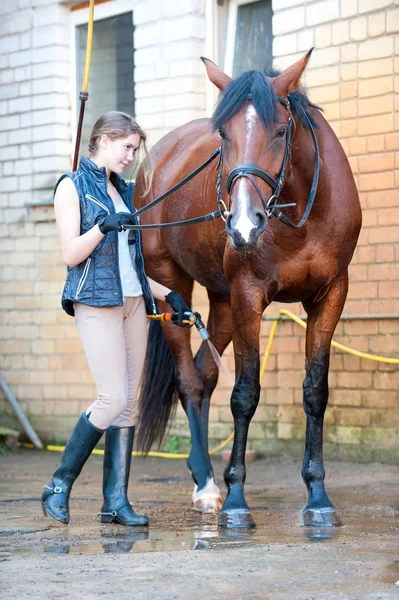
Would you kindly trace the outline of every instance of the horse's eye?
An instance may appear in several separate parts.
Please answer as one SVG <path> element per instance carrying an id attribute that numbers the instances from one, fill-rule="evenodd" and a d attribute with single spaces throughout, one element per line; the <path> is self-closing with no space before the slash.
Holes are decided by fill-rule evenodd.
<path id="1" fill-rule="evenodd" d="M 276 137 L 281 138 L 283 138 L 285 136 L 287 131 L 287 127 L 283 127 L 277 132 Z"/>
<path id="2" fill-rule="evenodd" d="M 224 141 L 227 137 L 225 131 L 221 128 L 219 128 L 218 131 L 220 135 L 220 136 Z"/>

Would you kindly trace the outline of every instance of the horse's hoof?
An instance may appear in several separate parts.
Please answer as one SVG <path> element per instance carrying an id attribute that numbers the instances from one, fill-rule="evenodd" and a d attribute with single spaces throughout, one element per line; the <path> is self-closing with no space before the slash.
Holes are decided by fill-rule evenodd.
<path id="1" fill-rule="evenodd" d="M 315 509 L 317 508 L 309 509 L 304 509 L 302 514 L 303 520 L 303 525 L 313 527 L 335 527 L 342 526 L 342 522 L 338 516 L 335 508 L 331 507 L 324 507 L 326 508 Z"/>
<path id="2" fill-rule="evenodd" d="M 198 486 L 194 485 L 194 490 L 192 496 L 192 507 L 194 511 L 205 513 L 219 513 L 222 507 L 223 503 L 218 486 L 215 484 L 213 479 L 209 479 L 205 487 L 198 491 Z"/>
<path id="3" fill-rule="evenodd" d="M 220 511 L 218 519 L 220 528 L 233 529 L 251 529 L 256 528 L 256 524 L 252 517 L 251 512 L 247 509 L 230 509 L 232 510 Z"/>
<path id="4" fill-rule="evenodd" d="M 210 498 L 203 497 L 193 502 L 192 509 L 195 511 L 203 513 L 210 513 L 217 514 L 221 510 L 223 502 L 221 496 L 217 497 L 208 497 Z"/>

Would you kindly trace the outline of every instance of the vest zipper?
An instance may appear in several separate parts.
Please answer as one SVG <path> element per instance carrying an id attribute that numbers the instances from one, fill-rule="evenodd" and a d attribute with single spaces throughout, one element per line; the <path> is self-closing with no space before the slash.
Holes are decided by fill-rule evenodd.
<path id="1" fill-rule="evenodd" d="M 79 281 L 76 293 L 76 299 L 78 299 L 78 297 L 82 289 L 87 277 L 89 271 L 91 260 L 90 256 L 87 260 L 85 267 L 84 267 L 82 275 Z"/>
<path id="2" fill-rule="evenodd" d="M 102 203 L 93 196 L 89 194 L 86 194 L 86 198 L 92 201 L 102 208 L 109 214 L 110 214 L 110 210 Z"/>

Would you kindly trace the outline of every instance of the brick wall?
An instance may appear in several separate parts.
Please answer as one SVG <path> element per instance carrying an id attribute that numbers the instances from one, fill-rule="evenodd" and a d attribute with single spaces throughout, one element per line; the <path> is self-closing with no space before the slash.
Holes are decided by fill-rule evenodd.
<path id="1" fill-rule="evenodd" d="M 0 266 L 2 282 L 0 300 L 1 369 L 35 427 L 45 439 L 65 439 L 80 411 L 92 400 L 95 392 L 73 321 L 60 310 L 59 301 L 65 273 L 62 263 L 51 207 L 28 208 L 26 204 L 49 196 L 58 174 L 69 169 L 71 144 L 70 116 L 68 8 L 51 0 L 10 0 L 1 6 L 0 169 Z M 349 316 L 338 325 L 335 339 L 362 351 L 399 357 L 399 319 L 379 317 L 399 313 L 399 292 L 396 262 L 399 251 L 399 229 L 397 224 L 399 139 L 397 123 L 399 23 L 399 4 L 385 0 L 274 0 L 274 65 L 283 69 L 315 45 L 305 81 L 311 100 L 321 105 L 347 152 L 358 184 L 364 213 L 363 229 L 350 271 L 351 283 L 345 314 Z M 182 3 L 132 1 L 135 25 L 135 76 L 138 120 L 149 133 L 151 143 L 177 125 L 205 114 L 205 78 L 199 56 L 204 53 L 204 1 L 193 0 Z M 333 350 L 330 375 L 331 396 L 327 411 L 326 452 L 331 455 L 390 459 L 396 454 L 399 422 L 397 367 L 367 361 Z M 305 422 L 301 388 L 304 358 L 304 332 L 296 324 L 284 320 L 279 326 L 263 381 L 261 401 L 250 428 L 250 445 L 267 452 L 302 451 Z M 221 380 L 212 400 L 210 429 L 212 444 L 224 438 L 232 429 L 228 383 Z M 197 286 L 195 305 L 204 315 L 207 311 L 205 291 Z M 180 408 L 172 431 L 187 435 L 186 420 Z M 272 323 L 263 322 L 261 341 L 262 355 Z M 11 420 L 10 409 L 0 395 L 0 415 Z M 226 362 L 233 373 L 232 347 L 226 350 Z M 276 315 L 279 305 L 272 305 L 266 315 Z M 197 348 L 200 339 L 194 333 L 193 344 Z M 300 315 L 301 306 L 289 306 Z"/>

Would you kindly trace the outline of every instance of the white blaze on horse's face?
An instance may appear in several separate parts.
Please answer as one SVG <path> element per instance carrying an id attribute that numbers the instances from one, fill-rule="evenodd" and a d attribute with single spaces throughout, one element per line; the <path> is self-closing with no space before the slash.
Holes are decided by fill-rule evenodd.
<path id="1" fill-rule="evenodd" d="M 250 207 L 249 187 L 252 185 L 248 179 L 243 177 L 237 182 L 238 188 L 237 195 L 236 222 L 234 227 L 241 235 L 245 242 L 249 242 L 251 233 L 257 226 L 256 217 Z M 244 154 L 244 162 L 246 162 L 247 152 L 250 146 L 252 133 L 258 120 L 258 116 L 255 108 L 253 104 L 249 104 L 246 111 L 245 118 L 247 126 Z"/>

